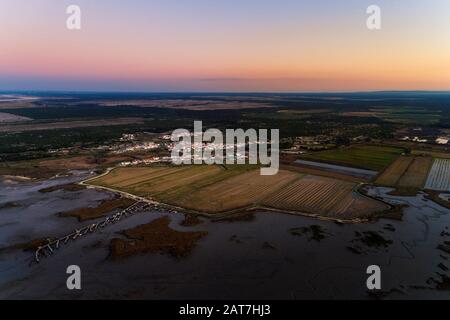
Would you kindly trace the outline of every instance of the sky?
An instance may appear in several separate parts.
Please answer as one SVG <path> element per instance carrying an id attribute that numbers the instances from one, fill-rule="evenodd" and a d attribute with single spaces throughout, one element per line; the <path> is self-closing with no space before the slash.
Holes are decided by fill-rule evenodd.
<path id="1" fill-rule="evenodd" d="M 450 90 L 450 0 L 444 0 L 217 0 L 4 0 L 0 0 L 0 90 L 128 91 L 155 92 L 303 92 L 336 91 L 416 90 Z M 67 30 L 66 25 L 66 7 L 77 4 L 81 9 L 81 30 Z M 381 10 L 381 30 L 369 30 L 366 26 L 367 6 L 377 4 Z"/>

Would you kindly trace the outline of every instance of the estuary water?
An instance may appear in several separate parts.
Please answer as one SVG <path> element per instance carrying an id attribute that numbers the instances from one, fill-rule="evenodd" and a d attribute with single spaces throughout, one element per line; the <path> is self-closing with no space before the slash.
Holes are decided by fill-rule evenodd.
<path id="1" fill-rule="evenodd" d="M 449 276 L 450 255 L 437 247 L 445 241 L 450 241 L 450 211 L 419 195 L 415 197 L 386 196 L 388 189 L 374 188 L 369 191 L 392 203 L 407 204 L 402 221 L 381 219 L 373 223 L 346 225 L 299 216 L 277 213 L 257 212 L 249 221 L 215 222 L 202 218 L 202 223 L 194 227 L 183 227 L 179 224 L 184 220 L 183 214 L 151 211 L 142 212 L 68 244 L 51 256 L 43 259 L 39 264 L 33 263 L 33 252 L 9 249 L 0 249 L 0 299 L 374 299 L 450 299 L 450 292 L 436 288 L 443 275 Z M 88 223 L 80 224 L 76 219 L 59 217 L 58 213 L 78 208 L 97 205 L 102 201 L 114 197 L 112 193 L 93 190 L 69 191 L 60 190 L 50 193 L 39 193 L 40 188 L 79 181 L 87 177 L 89 173 L 79 172 L 70 177 L 63 177 L 40 182 L 0 181 L 0 248 L 6 248 L 40 238 L 62 236 Z M 171 228 L 181 231 L 207 231 L 208 235 L 200 240 L 188 256 L 176 258 L 168 254 L 147 253 L 117 260 L 109 258 L 109 245 L 112 238 L 122 237 L 118 232 L 152 221 L 166 215 L 171 217 Z M 70 265 L 79 265 L 82 271 L 82 290 L 69 291 L 66 286 L 66 268 Z M 382 290 L 375 292 L 369 291 L 366 285 L 368 265 L 380 265 Z M 386 242 L 374 244 L 365 236 L 378 234 Z M 318 237 L 310 230 L 320 230 Z"/>

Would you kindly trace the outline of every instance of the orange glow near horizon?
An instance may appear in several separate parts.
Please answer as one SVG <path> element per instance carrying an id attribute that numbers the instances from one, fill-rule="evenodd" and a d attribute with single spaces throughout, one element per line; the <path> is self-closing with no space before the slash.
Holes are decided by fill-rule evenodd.
<path id="1" fill-rule="evenodd" d="M 66 0 L 52 6 L 48 0 L 35 0 L 44 4 L 40 10 L 25 10 L 27 2 L 7 0 L 0 5 L 3 26 L 0 30 L 0 86 L 9 77 L 23 79 L 25 88 L 27 78 L 42 79 L 42 87 L 49 81 L 98 81 L 126 83 L 125 88 L 162 88 L 166 85 L 177 90 L 244 91 L 341 91 L 364 90 L 450 90 L 450 45 L 450 6 L 447 2 L 435 0 L 436 7 L 420 5 L 409 10 L 385 1 L 386 5 L 382 31 L 369 31 L 365 26 L 365 1 L 358 2 L 345 13 L 325 12 L 323 17 L 295 19 L 295 15 L 285 19 L 263 22 L 257 15 L 252 22 L 225 12 L 222 20 L 199 21 L 200 13 L 191 16 L 178 13 L 171 17 L 170 8 L 162 7 L 160 16 L 153 12 L 147 17 L 120 9 L 121 5 L 113 2 L 111 10 L 82 1 L 83 14 L 83 28 L 79 31 L 67 31 L 64 26 Z M 263 12 L 261 19 L 271 16 Z"/>

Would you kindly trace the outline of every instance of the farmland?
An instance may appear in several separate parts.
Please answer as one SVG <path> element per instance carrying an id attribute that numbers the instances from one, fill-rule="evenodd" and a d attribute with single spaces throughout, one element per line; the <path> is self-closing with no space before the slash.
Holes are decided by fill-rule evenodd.
<path id="1" fill-rule="evenodd" d="M 155 196 L 175 190 L 180 187 L 197 182 L 221 171 L 221 167 L 211 166 L 200 166 L 196 167 L 166 167 L 144 168 L 120 168 L 113 171 L 111 177 L 108 175 L 96 182 L 105 186 L 111 186 L 127 192 L 141 196 Z"/>
<path id="2" fill-rule="evenodd" d="M 240 174 L 257 168 L 253 166 L 245 166 L 234 165 L 225 167 L 217 166 L 208 166 L 184 166 L 180 167 L 168 166 L 144 167 L 117 168 L 113 170 L 106 175 L 89 182 L 91 184 L 116 189 L 143 197 L 151 197 L 159 200 L 166 201 L 179 197 L 208 185 Z"/>
<path id="3" fill-rule="evenodd" d="M 376 171 L 367 170 L 350 167 L 340 166 L 331 164 L 301 160 L 298 160 L 294 163 L 299 165 L 317 169 L 323 171 L 327 171 L 339 173 L 345 175 L 368 180 L 372 179 L 373 177 L 377 175 Z"/>
<path id="4" fill-rule="evenodd" d="M 0 112 L 0 123 L 17 122 L 29 121 L 32 120 L 32 119 L 25 117 L 15 115 L 7 113 Z"/>
<path id="5" fill-rule="evenodd" d="M 432 157 L 415 157 L 410 164 L 405 174 L 402 176 L 398 182 L 398 187 L 404 187 L 423 188 L 427 178 L 432 162 Z"/>
<path id="6" fill-rule="evenodd" d="M 355 185 L 351 183 L 322 177 L 311 176 L 307 176 L 299 179 L 285 188 L 279 190 L 263 201 L 264 206 L 276 208 L 283 210 L 308 212 L 322 216 L 331 216 L 344 219 L 359 217 L 365 217 L 373 213 L 387 210 L 388 206 L 378 201 L 366 198 L 353 192 Z"/>
<path id="7" fill-rule="evenodd" d="M 395 187 L 401 189 L 411 189 L 410 191 L 414 193 L 414 190 L 418 191 L 420 189 L 424 187 L 433 159 L 430 157 L 423 157 L 401 156 L 393 163 L 377 178 L 376 183 L 383 186 Z"/>
<path id="8" fill-rule="evenodd" d="M 364 145 L 356 145 L 349 147 L 342 147 L 337 149 L 314 153 L 306 155 L 303 158 L 307 160 L 312 160 L 331 163 L 334 164 L 378 171 L 382 170 L 394 161 L 399 156 L 404 152 L 403 148 L 392 147 L 388 146 Z"/>
<path id="9" fill-rule="evenodd" d="M 285 169 L 290 171 L 297 172 L 304 174 L 308 174 L 312 175 L 321 176 L 332 178 L 339 180 L 347 181 L 356 183 L 367 182 L 367 180 L 362 178 L 344 174 L 334 171 L 327 171 L 312 167 L 303 166 L 295 162 L 289 165 L 281 165 L 281 169 Z"/>
<path id="10" fill-rule="evenodd" d="M 405 172 L 408 168 L 414 157 L 399 157 L 396 161 L 389 166 L 381 175 L 377 178 L 376 183 L 380 185 L 387 186 L 396 186 L 401 177 Z"/>
<path id="11" fill-rule="evenodd" d="M 385 121 L 397 123 L 408 124 L 419 124 L 417 123 L 426 124 L 433 124 L 438 123 L 442 116 L 441 111 L 433 111 L 427 108 L 417 107 L 410 107 L 406 106 L 398 108 L 386 107 L 380 107 L 368 110 L 371 112 L 375 113 L 376 117 L 377 117 Z"/>
<path id="12" fill-rule="evenodd" d="M 178 206 L 200 211 L 212 213 L 224 212 L 254 205 L 269 195 L 274 191 L 286 185 L 292 181 L 303 175 L 288 171 L 280 171 L 276 176 L 261 176 L 259 170 L 255 170 L 222 181 L 208 186 L 178 199 L 171 199 Z"/>
<path id="13" fill-rule="evenodd" d="M 431 157 L 437 158 L 450 159 L 450 153 L 434 151 L 412 150 L 414 151 L 410 152 L 414 155 L 424 155 L 433 156 Z"/>
<path id="14" fill-rule="evenodd" d="M 183 167 L 162 167 L 118 168 L 103 176 L 88 182 L 89 184 L 106 187 L 126 192 L 199 213 L 219 216 L 241 210 L 256 208 L 266 208 L 280 211 L 312 215 L 345 220 L 368 217 L 373 214 L 388 210 L 390 207 L 381 202 L 361 195 L 355 192 L 356 183 L 341 181 L 331 178 L 315 176 L 287 170 L 280 170 L 278 174 L 273 176 L 261 176 L 259 171 L 253 166 L 232 166 L 228 167 L 216 166 L 185 166 Z"/>
<path id="15" fill-rule="evenodd" d="M 435 159 L 426 183 L 425 187 L 426 189 L 442 191 L 450 191 L 450 159 Z"/>
<path id="16" fill-rule="evenodd" d="M 366 111 L 346 112 L 340 114 L 344 116 L 355 117 L 375 117 L 387 122 L 402 124 L 421 124 L 425 123 L 428 124 L 434 124 L 439 122 L 443 114 L 439 111 L 432 111 L 426 108 L 418 107 L 395 107 L 397 108 L 379 106 L 381 107 L 371 108 Z"/>
<path id="17" fill-rule="evenodd" d="M 91 120 L 69 121 L 62 121 L 43 123 L 15 124 L 2 125 L 0 128 L 0 132 L 11 133 L 33 131 L 53 130 L 62 129 L 82 128 L 95 127 L 117 126 L 133 124 L 141 124 L 145 121 L 141 118 L 118 118 L 111 120 Z M 9 115 L 7 119 L 12 120 L 16 119 L 16 121 L 30 121 L 31 119 L 21 116 Z M 0 115 L 0 123 L 1 121 L 2 114 Z M 4 115 L 6 113 L 1 113 Z"/>

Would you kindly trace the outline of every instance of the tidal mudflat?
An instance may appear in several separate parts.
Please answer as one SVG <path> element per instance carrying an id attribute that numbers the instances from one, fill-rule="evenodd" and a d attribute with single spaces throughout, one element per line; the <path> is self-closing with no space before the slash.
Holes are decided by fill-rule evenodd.
<path id="1" fill-rule="evenodd" d="M 38 192 L 44 188 L 81 181 L 87 177 L 87 173 L 81 172 L 75 175 L 38 182 L 29 181 L 0 183 L 0 249 L 0 299 L 43 299 L 47 298 L 76 299 L 193 299 L 200 298 L 257 299 L 268 298 L 279 299 L 368 298 L 402 299 L 427 298 L 448 299 L 449 254 L 446 249 L 450 240 L 450 210 L 442 207 L 420 194 L 415 197 L 402 197 L 386 195 L 392 189 L 372 188 L 369 193 L 393 204 L 407 204 L 401 220 L 381 219 L 375 222 L 360 224 L 344 224 L 288 214 L 260 211 L 253 213 L 253 218 L 228 221 L 214 221 L 204 218 L 195 219 L 195 223 L 186 223 L 184 214 L 152 210 L 138 213 L 106 228 L 71 242 L 37 264 L 33 262 L 33 252 L 13 247 L 36 239 L 64 235 L 86 224 L 73 217 L 63 217 L 59 213 L 95 206 L 115 197 L 113 193 L 88 189 L 55 188 L 53 192 Z M 175 232 L 202 234 L 190 245 L 187 254 L 174 254 L 169 250 L 147 250 L 116 259 L 111 254 L 112 241 L 132 241 L 139 230 L 153 230 L 158 220 Z M 382 273 L 382 291 L 369 293 L 366 286 L 366 268 L 372 264 L 380 265 Z M 69 291 L 66 287 L 66 267 L 76 264 L 82 269 L 82 291 Z"/>

